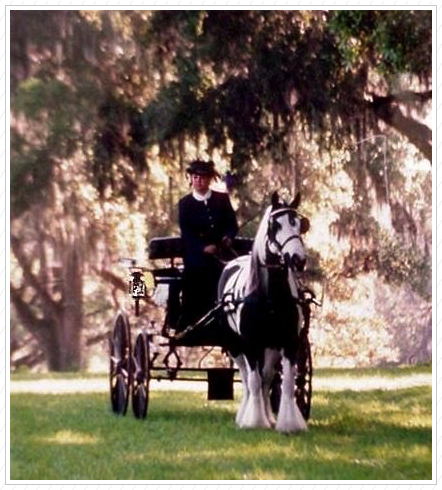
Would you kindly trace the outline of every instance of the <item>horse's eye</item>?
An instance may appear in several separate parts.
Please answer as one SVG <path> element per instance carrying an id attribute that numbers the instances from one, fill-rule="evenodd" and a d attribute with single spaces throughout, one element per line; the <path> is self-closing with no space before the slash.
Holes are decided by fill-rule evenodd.
<path id="1" fill-rule="evenodd" d="M 274 235 L 276 235 L 276 234 L 281 227 L 281 224 L 275 220 L 274 220 L 272 224 L 272 230 Z"/>
<path id="2" fill-rule="evenodd" d="M 291 226 L 296 226 L 296 216 L 292 214 L 289 217 L 289 222 Z"/>

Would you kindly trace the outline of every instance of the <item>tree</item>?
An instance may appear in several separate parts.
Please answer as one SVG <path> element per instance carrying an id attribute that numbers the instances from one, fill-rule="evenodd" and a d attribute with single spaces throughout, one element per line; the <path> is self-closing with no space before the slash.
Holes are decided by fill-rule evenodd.
<path id="1" fill-rule="evenodd" d="M 146 151 L 144 127 L 140 123 L 140 107 L 146 104 L 153 89 L 149 81 L 154 78 L 149 69 L 148 54 L 138 39 L 144 29 L 151 13 L 144 11 L 13 11 L 11 16 L 11 244 L 13 267 L 11 278 L 11 301 L 14 306 L 14 351 L 19 352 L 19 341 L 29 342 L 29 332 L 36 343 L 39 359 L 44 356 L 49 367 L 56 370 L 76 369 L 83 365 L 84 345 L 106 336 L 113 313 L 121 304 L 121 291 L 127 288 L 122 269 L 113 270 L 119 256 L 140 255 L 145 249 L 146 219 L 150 236 L 174 228 L 169 213 L 180 187 L 149 172 L 150 167 L 162 170 L 157 156 Z M 85 295 L 84 291 L 93 289 L 94 293 Z M 26 352 L 24 359 L 34 362 Z"/>
<path id="2" fill-rule="evenodd" d="M 119 58 L 123 65 L 127 58 L 120 56 L 123 44 L 128 50 L 128 58 L 135 52 L 127 31 L 131 26 L 118 16 L 74 11 L 13 11 L 11 15 L 11 83 L 12 89 L 11 112 L 11 246 L 15 267 L 11 285 L 11 300 L 23 325 L 41 345 L 50 370 L 78 369 L 82 366 L 83 332 L 85 323 L 84 304 L 84 281 L 87 274 L 105 274 L 107 265 L 105 258 L 110 236 L 106 227 L 114 222 L 109 219 L 105 224 L 97 193 L 91 182 L 101 191 L 100 172 L 91 163 L 94 145 L 105 139 L 110 144 L 125 150 L 127 146 L 121 138 L 127 120 L 134 111 L 133 106 L 120 102 L 129 91 L 131 97 L 136 98 L 136 84 L 122 82 L 118 70 L 111 70 Z M 132 191 L 129 177 L 117 181 L 112 200 L 124 193 L 128 199 Z M 134 162 L 139 157 L 134 144 L 134 151 L 129 156 Z M 114 159 L 124 169 L 124 161 Z M 113 282 L 121 287 L 117 277 Z"/>

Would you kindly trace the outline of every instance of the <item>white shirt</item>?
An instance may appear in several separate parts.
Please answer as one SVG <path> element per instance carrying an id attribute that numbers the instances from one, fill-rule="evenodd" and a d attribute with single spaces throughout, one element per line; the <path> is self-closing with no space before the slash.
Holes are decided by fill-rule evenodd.
<path id="1" fill-rule="evenodd" d="M 212 193 L 211 189 L 210 189 L 203 195 L 199 193 L 194 190 L 192 192 L 192 196 L 198 201 L 202 201 L 207 202 L 207 200 L 211 197 Z"/>

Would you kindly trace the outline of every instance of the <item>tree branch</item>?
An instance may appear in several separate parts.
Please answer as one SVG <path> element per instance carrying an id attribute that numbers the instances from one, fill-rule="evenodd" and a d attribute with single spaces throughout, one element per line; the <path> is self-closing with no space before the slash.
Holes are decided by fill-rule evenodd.
<path id="1" fill-rule="evenodd" d="M 107 331 L 102 333 L 101 333 L 94 336 L 86 339 L 86 346 L 88 346 L 88 347 L 96 344 L 108 339 L 109 337 L 109 332 Z"/>
<path id="2" fill-rule="evenodd" d="M 39 341 L 41 340 L 41 336 L 47 334 L 49 330 L 49 323 L 42 320 L 37 317 L 27 303 L 23 299 L 18 289 L 11 284 L 10 285 L 10 294 L 12 302 L 23 324 L 28 331 Z"/>
<path id="3" fill-rule="evenodd" d="M 15 360 L 11 360 L 11 365 L 13 369 L 17 369 L 23 366 L 30 368 L 42 363 L 44 360 L 44 353 L 41 351 L 36 351 L 25 355 Z"/>
<path id="4" fill-rule="evenodd" d="M 432 132 L 430 128 L 424 124 L 411 117 L 407 117 L 403 115 L 400 109 L 396 104 L 397 100 L 395 96 L 381 97 L 373 96 L 373 103 L 371 103 L 371 108 L 377 117 L 406 137 L 414 146 L 419 149 L 427 160 L 432 164 Z"/>
<path id="5" fill-rule="evenodd" d="M 107 281 L 115 288 L 122 291 L 127 292 L 128 290 L 128 283 L 110 271 L 106 269 L 102 269 L 95 267 L 93 267 L 94 272 L 98 275 L 103 279 Z"/>
<path id="6" fill-rule="evenodd" d="M 424 92 L 404 91 L 399 92 L 394 94 L 394 97 L 398 102 L 407 104 L 414 103 L 424 104 L 425 103 L 432 99 L 432 89 Z"/>
<path id="7" fill-rule="evenodd" d="M 58 318 L 60 314 L 60 308 L 57 302 L 53 300 L 44 287 L 33 273 L 28 259 L 22 249 L 21 249 L 19 240 L 15 237 L 11 235 L 11 248 L 21 267 L 26 281 L 38 294 L 39 297 L 47 310 L 56 318 Z"/>

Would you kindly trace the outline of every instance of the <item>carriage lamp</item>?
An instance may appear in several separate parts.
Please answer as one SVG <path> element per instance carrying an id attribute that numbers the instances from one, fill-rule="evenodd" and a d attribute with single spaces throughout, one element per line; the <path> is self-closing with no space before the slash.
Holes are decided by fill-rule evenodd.
<path id="1" fill-rule="evenodd" d="M 129 283 L 129 292 L 133 299 L 138 299 L 146 297 L 146 286 L 142 278 L 142 272 L 136 271 L 132 271 L 131 275 L 132 279 Z"/>
<path id="2" fill-rule="evenodd" d="M 153 291 L 155 287 L 154 282 L 153 275 L 149 272 L 144 276 L 146 276 L 143 281 L 143 270 L 135 270 L 137 269 L 131 271 L 131 279 L 129 282 L 129 293 L 133 299 L 140 299 L 144 298 L 148 296 L 148 291 Z"/>

